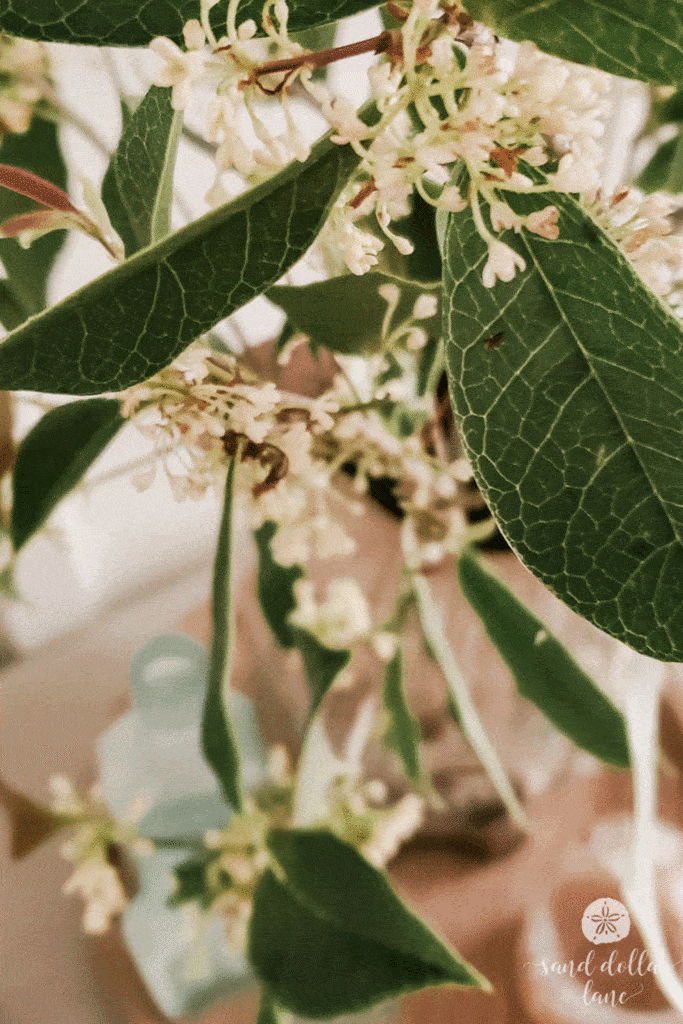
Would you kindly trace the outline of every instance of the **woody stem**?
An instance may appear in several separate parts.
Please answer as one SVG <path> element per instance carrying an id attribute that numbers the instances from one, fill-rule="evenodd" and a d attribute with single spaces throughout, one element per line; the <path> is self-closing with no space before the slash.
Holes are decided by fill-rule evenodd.
<path id="1" fill-rule="evenodd" d="M 254 70 L 254 77 L 259 78 L 268 74 L 295 70 L 303 66 L 318 68 L 346 58 L 366 53 L 374 53 L 378 54 L 386 51 L 392 43 L 394 35 L 391 31 L 385 30 L 377 36 L 349 44 L 324 50 L 307 52 L 293 57 L 267 62 Z"/>

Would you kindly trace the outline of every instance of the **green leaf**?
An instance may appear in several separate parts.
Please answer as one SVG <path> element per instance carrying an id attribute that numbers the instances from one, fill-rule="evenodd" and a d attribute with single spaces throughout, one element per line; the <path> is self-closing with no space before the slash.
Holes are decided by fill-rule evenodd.
<path id="1" fill-rule="evenodd" d="M 44 523 L 57 504 L 76 484 L 118 431 L 124 422 L 120 414 L 118 400 L 96 398 L 71 403 L 55 408 L 43 416 L 23 440 L 18 452 L 13 475 L 13 501 L 10 533 L 15 550 L 19 550 Z"/>
<path id="2" fill-rule="evenodd" d="M 506 194 L 518 215 L 526 215 L 551 203 L 560 211 L 560 238 L 554 242 L 526 232 L 500 236 L 523 256 L 528 267 L 511 281 L 486 289 L 481 282 L 487 250 L 468 211 L 451 216 L 445 240 L 444 279 L 448 360 L 452 400 L 478 483 L 504 535 L 525 564 L 577 613 L 642 653 L 664 660 L 683 661 L 683 622 L 679 587 L 683 574 L 683 489 L 680 470 L 683 452 L 683 328 L 670 312 L 645 286 L 626 259 L 572 197 L 556 194 L 513 196 Z M 484 340 L 501 333 L 498 346 L 489 351 Z"/>
<path id="3" fill-rule="evenodd" d="M 303 569 L 297 565 L 286 567 L 280 565 L 272 556 L 270 544 L 277 530 L 277 524 L 268 520 L 254 533 L 258 552 L 258 562 L 257 585 L 259 599 L 264 616 L 279 643 L 283 648 L 290 649 L 295 646 L 296 641 L 294 628 L 288 623 L 288 616 L 297 608 L 293 590 L 295 582 L 304 575 Z"/>
<path id="4" fill-rule="evenodd" d="M 0 29 L 17 36 L 45 41 L 85 44 L 99 46 L 145 46 L 156 36 L 165 35 L 182 44 L 182 29 L 187 20 L 199 17 L 199 3 L 195 0 L 155 0 L 151 3 L 141 3 L 137 0 L 6 0 L 0 10 Z M 335 21 L 378 6 L 373 0 L 289 0 L 289 31 L 294 32 Z M 253 18 L 260 27 L 263 13 L 263 0 L 243 0 L 238 9 L 239 23 Z M 211 24 L 218 36 L 225 34 L 226 24 L 227 0 L 222 0 L 210 13 Z"/>
<path id="5" fill-rule="evenodd" d="M 231 664 L 234 633 L 234 603 L 232 599 L 233 517 L 234 483 L 237 463 L 240 455 L 239 450 L 237 455 L 230 460 L 225 489 L 224 503 L 214 564 L 212 609 L 213 617 L 213 635 L 206 696 L 201 726 L 201 740 L 203 755 L 219 780 L 225 799 L 238 814 L 242 811 L 243 803 L 240 776 L 239 752 L 232 728 L 228 709 L 231 679 Z"/>
<path id="6" fill-rule="evenodd" d="M 405 256 L 399 253 L 394 244 L 386 244 L 379 256 L 379 269 L 395 276 L 417 282 L 433 283 L 441 278 L 441 260 L 436 233 L 436 208 L 424 200 L 416 191 L 411 198 L 412 208 L 410 214 L 392 223 L 392 229 L 396 234 L 408 238 L 414 245 L 413 252 Z M 372 225 L 372 218 L 368 218 L 366 222 L 370 231 L 376 230 L 376 224 Z M 419 123 L 418 131 L 422 130 L 422 122 Z M 441 189 L 436 189 L 434 194 L 438 195 Z"/>
<path id="7" fill-rule="evenodd" d="M 249 958 L 258 976 L 282 1006 L 306 1017 L 318 1018 L 357 1011 L 385 999 L 432 985 L 452 983 L 490 990 L 488 983 L 474 969 L 454 955 L 395 895 L 384 873 L 371 866 L 356 850 L 326 831 L 290 830 L 271 832 L 269 844 L 285 876 L 281 879 L 268 869 L 262 877 L 255 894 L 249 938 Z"/>
<path id="8" fill-rule="evenodd" d="M 615 75 L 666 85 L 683 81 L 683 0 L 658 0 L 644 3 L 640 0 L 549 0 L 537 4 L 528 0 L 467 0 L 467 9 L 474 18 L 492 27 L 499 35 L 518 41 L 531 40 L 542 50 L 577 63 L 596 67 Z"/>
<path id="9" fill-rule="evenodd" d="M 0 322 L 8 332 L 18 326 L 28 318 L 28 313 L 16 294 L 14 287 L 9 280 L 3 279 L 0 282 Z"/>
<path id="10" fill-rule="evenodd" d="M 401 296 L 391 323 L 393 328 L 410 317 L 415 300 L 425 292 L 437 292 L 437 284 L 423 284 L 401 279 L 384 273 L 372 271 L 359 277 L 351 274 L 302 286 L 276 286 L 268 291 L 268 297 L 285 311 L 289 320 L 315 343 L 325 346 L 330 351 L 342 354 L 374 354 L 382 349 L 381 328 L 388 304 L 380 295 L 378 289 L 383 285 L 396 285 L 400 290 Z M 428 320 L 419 321 L 419 326 L 429 333 L 440 333 L 440 319 L 438 314 Z"/>
<path id="11" fill-rule="evenodd" d="M 102 198 L 114 227 L 124 243 L 125 251 L 128 256 L 155 241 L 159 241 L 170 232 L 173 172 L 182 125 L 182 112 L 175 112 L 171 105 L 170 90 L 152 86 L 133 114 L 125 117 L 123 131 L 116 151 L 111 159 L 102 184 Z"/>
<path id="12" fill-rule="evenodd" d="M 148 378 L 175 358 L 190 342 L 271 286 L 311 246 L 332 202 L 358 160 L 348 147 L 337 147 L 326 138 L 315 146 L 307 163 L 292 163 L 272 179 L 133 256 L 9 335 L 0 348 L 0 389 L 26 389 L 56 393 L 89 394 L 122 389 Z"/>
<path id="13" fill-rule="evenodd" d="M 674 94 L 663 100 L 654 100 L 652 114 L 654 114 L 658 125 L 673 122 L 678 122 L 683 121 L 683 89 L 678 89 Z"/>
<path id="14" fill-rule="evenodd" d="M 341 670 L 347 666 L 351 657 L 351 651 L 331 649 L 320 643 L 314 635 L 307 631 L 298 627 L 293 627 L 293 633 L 295 645 L 301 654 L 312 701 L 310 715 L 313 716 L 323 698 Z"/>
<path id="15" fill-rule="evenodd" d="M 270 544 L 278 526 L 272 521 L 268 521 L 254 533 L 258 552 L 257 585 L 260 603 L 266 620 L 280 645 L 286 649 L 297 648 L 301 655 L 312 701 L 310 715 L 314 714 L 324 696 L 338 674 L 350 661 L 351 651 L 330 649 L 319 642 L 314 635 L 304 629 L 290 625 L 289 617 L 297 605 L 293 585 L 305 574 L 300 566 L 283 567 L 273 559 Z"/>
<path id="16" fill-rule="evenodd" d="M 498 580 L 485 569 L 479 559 L 467 550 L 460 554 L 457 565 L 459 583 L 466 598 L 482 621 L 488 635 L 513 674 L 520 693 L 538 707 L 552 723 L 578 746 L 608 763 L 622 767 L 630 766 L 625 721 L 621 714 L 584 671 L 579 667 L 565 648 L 529 610 Z"/>
<path id="17" fill-rule="evenodd" d="M 256 1024 L 283 1024 L 284 1019 L 268 988 L 264 987 L 262 991 L 258 1014 Z"/>
<path id="18" fill-rule="evenodd" d="M 418 784 L 422 778 L 419 747 L 421 733 L 419 723 L 408 707 L 403 682 L 403 662 L 402 653 L 400 647 L 387 664 L 384 672 L 383 703 L 390 716 L 391 725 L 384 737 L 384 742 L 400 756 L 407 778 Z"/>
<path id="19" fill-rule="evenodd" d="M 212 852 L 206 852 L 201 855 L 191 858 L 178 864 L 173 870 L 176 887 L 168 899 L 168 907 L 177 907 L 188 902 L 198 901 L 203 908 L 211 904 L 212 894 L 208 892 L 207 881 L 207 866 L 217 855 Z"/>
<path id="20" fill-rule="evenodd" d="M 634 183 L 636 187 L 648 194 L 657 191 L 666 191 L 678 195 L 683 189 L 683 133 L 680 133 L 661 145 L 656 151 L 636 179 Z"/>
<path id="21" fill-rule="evenodd" d="M 64 232 L 52 232 L 35 241 L 28 249 L 22 248 L 15 238 L 0 238 L 0 258 L 10 281 L 13 294 L 19 305 L 15 311 L 16 316 L 21 306 L 29 316 L 37 313 L 45 307 L 47 280 L 55 259 L 65 240 Z M 35 116 L 28 131 L 23 134 L 5 134 L 0 145 L 0 162 L 35 173 L 63 190 L 67 185 L 67 170 L 60 150 L 56 124 Z M 32 200 L 0 187 L 0 223 L 20 214 L 31 212 L 42 208 Z"/>
<path id="22" fill-rule="evenodd" d="M 333 22 L 328 22 L 320 25 L 316 25 L 310 29 L 301 31 L 297 34 L 295 42 L 306 50 L 317 51 L 329 49 L 334 46 L 338 26 Z M 329 68 L 325 65 L 313 69 L 311 77 L 313 81 L 326 81 L 328 76 Z"/>

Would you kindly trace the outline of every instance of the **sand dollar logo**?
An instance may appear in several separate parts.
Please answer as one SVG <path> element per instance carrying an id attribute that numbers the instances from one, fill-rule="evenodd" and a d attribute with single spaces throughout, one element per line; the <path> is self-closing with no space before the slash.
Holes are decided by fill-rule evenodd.
<path id="1" fill-rule="evenodd" d="M 594 944 L 617 942 L 628 936 L 630 929 L 630 918 L 626 908 L 619 900 L 603 897 L 591 903 L 584 912 L 582 920 L 582 930 L 585 937 Z"/>

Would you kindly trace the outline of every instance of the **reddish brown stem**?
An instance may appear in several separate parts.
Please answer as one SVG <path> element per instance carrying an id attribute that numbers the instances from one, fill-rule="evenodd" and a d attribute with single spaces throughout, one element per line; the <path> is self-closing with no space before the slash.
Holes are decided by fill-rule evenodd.
<path id="1" fill-rule="evenodd" d="M 289 58 L 267 62 L 253 71 L 255 80 L 269 74 L 294 70 L 304 66 L 318 68 L 346 58 L 366 53 L 382 53 L 389 49 L 392 43 L 394 34 L 387 30 L 374 37 L 346 45 L 319 51 L 312 51 Z"/>

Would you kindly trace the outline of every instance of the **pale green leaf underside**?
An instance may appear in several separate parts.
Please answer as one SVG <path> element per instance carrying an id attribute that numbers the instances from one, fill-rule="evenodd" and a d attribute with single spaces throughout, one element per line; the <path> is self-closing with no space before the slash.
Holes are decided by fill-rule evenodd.
<path id="1" fill-rule="evenodd" d="M 682 326 L 645 287 L 621 253 L 568 195 L 519 196 L 510 201 L 522 215 L 554 202 L 560 212 L 560 239 L 552 242 L 526 232 L 502 236 L 525 257 L 528 268 L 511 282 L 484 289 L 481 275 L 488 251 L 476 231 L 469 211 L 451 216 L 445 239 L 444 268 L 445 325 L 451 394 L 477 480 L 507 539 L 528 567 L 574 610 L 640 652 L 664 660 L 683 661 L 683 356 Z M 484 339 L 502 332 L 498 347 L 489 352 Z"/>
<path id="2" fill-rule="evenodd" d="M 518 41 L 531 40 L 542 50 L 574 62 L 597 67 L 612 74 L 663 84 L 672 84 L 683 81 L 683 0 L 467 0 L 466 7 L 473 17 L 493 27 L 499 35 Z"/>
<path id="3" fill-rule="evenodd" d="M 113 46 L 145 46 L 156 36 L 165 35 L 181 43 L 184 22 L 199 17 L 199 0 L 149 0 L 145 3 L 138 0 L 4 0 L 0 14 L 0 29 L 14 35 L 45 41 Z M 289 32 L 297 32 L 316 25 L 329 23 L 377 6 L 374 0 L 289 0 Z M 260 27 L 263 9 L 263 0 L 243 0 L 238 9 L 238 23 L 253 18 Z M 211 23 L 218 36 L 225 34 L 227 0 L 222 0 L 211 12 Z"/>
<path id="4" fill-rule="evenodd" d="M 293 163 L 271 180 L 139 253 L 11 333 L 0 347 L 0 388 L 87 395 L 120 390 L 148 378 L 175 358 L 191 341 L 271 286 L 305 253 L 320 229 L 328 209 L 358 159 L 347 147 L 337 147 L 326 139 L 317 144 L 306 164 Z"/>
<path id="5" fill-rule="evenodd" d="M 122 134 L 116 151 L 111 158 L 102 186 L 102 197 L 113 226 L 123 240 L 127 256 L 150 244 L 156 235 L 160 237 L 169 232 L 172 176 L 169 169 L 173 165 L 178 143 L 180 124 L 171 106 L 170 90 L 152 86 L 132 115 L 126 117 Z"/>

